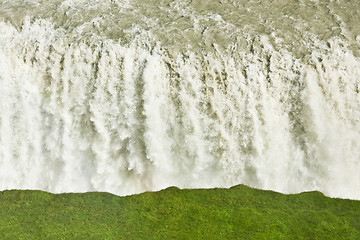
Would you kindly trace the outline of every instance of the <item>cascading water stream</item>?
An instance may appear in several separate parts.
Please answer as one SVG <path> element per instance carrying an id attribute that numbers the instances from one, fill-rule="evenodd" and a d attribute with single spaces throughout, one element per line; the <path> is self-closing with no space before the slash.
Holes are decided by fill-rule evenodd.
<path id="1" fill-rule="evenodd" d="M 121 195 L 157 190 L 174 185 L 182 188 L 229 187 L 240 183 L 259 188 L 291 193 L 318 189 L 329 196 L 360 199 L 360 35 L 359 28 L 354 22 L 360 19 L 358 12 L 353 13 L 348 9 L 359 7 L 359 3 L 349 1 L 346 11 L 338 1 L 329 1 L 325 4 L 314 1 L 290 1 L 289 6 L 280 2 L 269 7 L 270 1 L 226 1 L 204 5 L 197 1 L 164 1 L 143 3 L 139 1 L 59 1 L 24 0 L 17 3 L 6 1 L 0 4 L 0 189 L 39 189 L 54 192 L 106 191 Z"/>

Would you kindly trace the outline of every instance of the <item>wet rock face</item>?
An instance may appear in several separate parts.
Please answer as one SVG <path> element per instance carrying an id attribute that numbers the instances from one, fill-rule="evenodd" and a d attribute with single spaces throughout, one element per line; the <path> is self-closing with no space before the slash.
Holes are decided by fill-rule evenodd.
<path id="1" fill-rule="evenodd" d="M 330 196 L 360 199 L 360 143 L 360 102 L 359 15 L 353 9 L 360 9 L 356 0 L 343 3 L 336 1 L 213 1 L 131 1 L 39 1 L 4 1 L 0 7 L 0 188 L 33 188 L 56 192 L 81 191 L 106 191 L 122 195 L 174 186 L 190 188 L 207 187 L 226 187 L 241 183 L 256 187 L 291 193 L 312 190 L 319 190 Z"/>

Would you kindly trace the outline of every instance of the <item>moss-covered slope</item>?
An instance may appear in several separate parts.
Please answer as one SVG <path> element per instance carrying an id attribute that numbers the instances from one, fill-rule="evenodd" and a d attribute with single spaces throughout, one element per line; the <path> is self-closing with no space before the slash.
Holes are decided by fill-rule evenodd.
<path id="1" fill-rule="evenodd" d="M 360 201 L 327 198 L 318 192 L 312 192 L 293 195 L 285 195 L 269 191 L 256 190 L 240 185 L 229 189 L 220 189 L 180 190 L 176 188 L 171 188 L 158 192 L 122 197 L 106 193 L 60 194 L 52 194 L 40 191 L 24 191 L 16 190 L 0 192 L 0 239 L 7 239 L 248 239 L 360 239 Z"/>

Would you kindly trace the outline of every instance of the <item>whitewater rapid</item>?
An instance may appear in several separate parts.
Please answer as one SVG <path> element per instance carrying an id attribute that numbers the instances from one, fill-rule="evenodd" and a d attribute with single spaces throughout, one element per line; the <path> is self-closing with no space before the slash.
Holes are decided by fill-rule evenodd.
<path id="1" fill-rule="evenodd" d="M 360 33 L 357 20 L 359 3 L 353 0 L 343 4 L 338 1 L 292 1 L 268 5 L 272 1 L 222 1 L 205 5 L 197 1 L 165 1 L 143 3 L 138 1 L 23 0 L 18 2 L 4 1 L 0 5 L 0 189 L 39 189 L 57 193 L 67 192 L 105 191 L 121 195 L 157 190 L 172 186 L 191 188 L 229 187 L 238 184 L 288 193 L 317 190 L 333 197 L 360 199 Z"/>

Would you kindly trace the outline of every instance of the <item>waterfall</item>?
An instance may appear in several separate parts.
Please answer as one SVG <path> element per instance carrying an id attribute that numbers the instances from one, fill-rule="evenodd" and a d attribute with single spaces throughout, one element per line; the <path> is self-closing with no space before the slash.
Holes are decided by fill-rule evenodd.
<path id="1" fill-rule="evenodd" d="M 57 193 L 64 192 L 105 191 L 121 195 L 157 190 L 172 186 L 183 188 L 202 188 L 225 187 L 241 184 L 288 193 L 317 190 L 333 197 L 360 199 L 360 38 L 358 26 L 359 14 L 351 13 L 350 8 L 360 7 L 356 1 L 345 3 L 332 1 L 322 4 L 310 0 L 292 1 L 288 4 L 275 3 L 268 9 L 269 1 L 222 1 L 216 3 L 202 4 L 198 1 L 140 1 L 22 0 L 15 3 L 7 1 L 0 4 L 0 189 L 39 189 Z M 345 10 L 341 8 L 342 4 L 349 4 Z"/>

